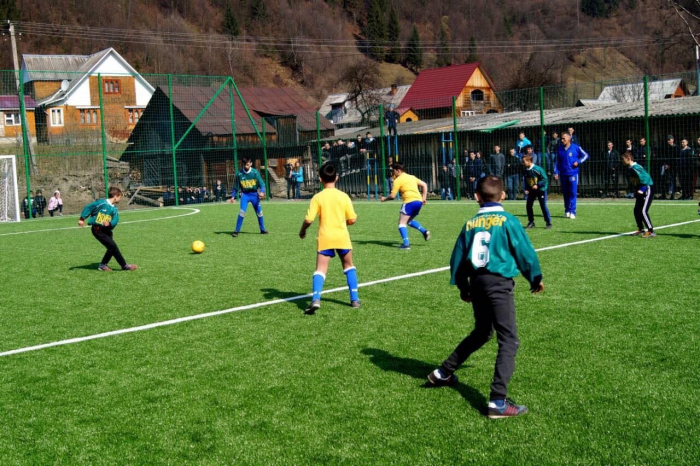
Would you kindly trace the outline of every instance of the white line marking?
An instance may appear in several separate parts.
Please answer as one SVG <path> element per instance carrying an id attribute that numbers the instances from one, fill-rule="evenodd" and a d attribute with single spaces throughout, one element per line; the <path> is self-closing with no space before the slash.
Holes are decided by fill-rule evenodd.
<path id="1" fill-rule="evenodd" d="M 194 215 L 200 213 L 199 209 L 184 207 L 175 207 L 171 210 L 192 210 L 189 213 L 165 217 L 161 217 L 152 219 L 146 219 L 129 221 L 119 222 L 119 225 L 131 224 L 138 223 L 155 221 L 178 218 Z M 67 227 L 50 229 L 34 230 L 17 232 L 5 233 L 0 234 L 0 237 L 5 236 L 17 235 L 33 233 L 37 233 L 55 231 L 70 230 L 79 229 L 82 227 L 75 226 L 71 227 Z"/>
<path id="2" fill-rule="evenodd" d="M 307 294 L 246 305 L 223 310 L 177 318 L 159 322 L 86 336 L 74 338 L 1 352 L 0 357 L 7 356 L 77 343 L 119 335 L 137 332 L 197 320 L 263 307 L 310 298 L 312 294 Z M 449 270 L 448 266 L 376 280 L 360 284 L 359 287 L 365 287 L 432 274 Z M 628 232 L 590 239 L 540 248 L 535 251 L 540 252 L 615 238 L 629 235 L 634 232 Z M 695 220 L 677 223 L 654 228 L 658 230 L 676 227 L 700 222 L 700 218 Z M 347 290 L 347 286 L 322 291 L 323 295 Z"/>

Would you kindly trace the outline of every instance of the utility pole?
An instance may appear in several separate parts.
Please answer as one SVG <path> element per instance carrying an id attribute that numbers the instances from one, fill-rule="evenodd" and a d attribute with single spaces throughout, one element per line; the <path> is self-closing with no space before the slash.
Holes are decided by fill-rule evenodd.
<path id="1" fill-rule="evenodd" d="M 8 20 L 12 51 L 18 99 L 24 99 L 23 82 L 20 82 L 20 71 L 17 46 L 15 34 L 14 24 Z M 23 138 L 24 144 L 27 144 L 28 153 L 31 155 L 32 167 L 36 173 L 37 168 L 33 148 L 31 142 L 31 133 L 28 129 L 28 124 L 26 112 L 26 108 L 23 102 L 18 102 L 21 114 L 21 127 L 23 134 Z M 28 166 L 26 170 L 30 170 Z"/>
<path id="2" fill-rule="evenodd" d="M 695 48 L 696 58 L 696 95 L 700 96 L 700 46 L 696 44 Z"/>

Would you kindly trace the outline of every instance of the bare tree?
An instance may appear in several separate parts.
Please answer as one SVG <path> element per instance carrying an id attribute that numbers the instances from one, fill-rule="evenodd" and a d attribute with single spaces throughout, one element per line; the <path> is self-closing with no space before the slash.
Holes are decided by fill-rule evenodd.
<path id="1" fill-rule="evenodd" d="M 348 100 L 351 101 L 361 116 L 361 120 L 360 124 L 365 124 L 370 122 L 372 115 L 378 113 L 378 106 L 382 103 L 382 95 L 375 90 L 380 86 L 379 72 L 379 68 L 377 63 L 371 60 L 361 60 L 347 68 L 340 78 L 339 83 L 347 86 L 348 90 Z"/>
<path id="2" fill-rule="evenodd" d="M 607 96 L 621 103 L 626 103 L 642 101 L 644 98 L 644 83 L 632 83 L 628 84 L 610 86 Z"/>
<path id="3" fill-rule="evenodd" d="M 673 9 L 678 16 L 684 23 L 688 30 L 689 34 L 695 45 L 700 46 L 700 32 L 694 32 L 696 31 L 700 31 L 700 0 L 688 0 L 684 2 L 677 0 L 667 0 L 668 3 Z"/>

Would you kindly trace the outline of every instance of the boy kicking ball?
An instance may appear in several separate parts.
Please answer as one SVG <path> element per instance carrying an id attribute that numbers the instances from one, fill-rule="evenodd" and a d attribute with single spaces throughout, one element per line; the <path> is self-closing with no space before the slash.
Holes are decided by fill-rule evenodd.
<path id="1" fill-rule="evenodd" d="M 101 199 L 87 205 L 81 213 L 78 223 L 79 227 L 84 227 L 86 218 L 91 228 L 92 234 L 107 250 L 98 267 L 98 271 L 113 271 L 108 265 L 113 256 L 115 258 L 123 270 L 128 271 L 136 270 L 138 266 L 131 264 L 127 264 L 113 238 L 113 229 L 117 226 L 119 219 L 118 210 L 116 206 L 120 201 L 122 197 L 122 192 L 120 188 L 114 187 L 110 187 L 108 191 L 108 199 Z"/>
<path id="2" fill-rule="evenodd" d="M 482 347 L 491 338 L 492 328 L 497 332 L 498 350 L 487 415 L 490 419 L 497 419 L 522 415 L 527 412 L 527 407 L 515 403 L 507 399 L 507 386 L 515 367 L 515 358 L 519 343 L 516 329 L 514 293 L 515 284 L 513 279 L 520 270 L 529 282 L 533 293 L 541 293 L 544 289 L 541 271 L 536 253 L 521 224 L 515 217 L 504 211 L 501 203 L 505 198 L 501 179 L 495 176 L 488 176 L 478 181 L 476 196 L 480 209 L 475 217 L 468 221 L 458 238 L 451 257 L 451 284 L 459 287 L 461 299 L 472 304 L 476 327 L 457 347 L 441 366 L 428 375 L 429 382 L 436 386 L 457 384 L 457 377 L 454 373 L 470 355 Z"/>
<path id="3" fill-rule="evenodd" d="M 634 161 L 634 156 L 629 149 L 622 154 L 621 159 L 622 163 L 627 167 L 627 173 L 629 181 L 635 191 L 635 203 L 634 214 L 638 229 L 631 236 L 640 236 L 647 238 L 656 236 L 648 212 L 653 199 L 653 180 L 643 167 Z"/>
<path id="4" fill-rule="evenodd" d="M 402 244 L 399 249 L 406 250 L 410 250 L 410 244 L 408 234 L 408 226 L 417 229 L 423 236 L 426 242 L 430 239 L 430 231 L 426 230 L 415 218 L 419 213 L 422 207 L 427 201 L 427 192 L 428 188 L 426 183 L 414 176 L 405 173 L 403 163 L 397 162 L 391 165 L 394 173 L 394 178 L 393 187 L 391 193 L 388 197 L 381 196 L 381 202 L 395 199 L 399 192 L 403 203 L 399 217 L 399 223 L 398 227 L 402 240 Z M 422 195 L 419 189 L 419 185 L 422 191 Z"/>
<path id="5" fill-rule="evenodd" d="M 320 308 L 321 300 L 321 294 L 330 261 L 337 253 L 340 257 L 350 293 L 351 308 L 359 308 L 361 304 L 358 295 L 358 280 L 352 257 L 352 246 L 347 226 L 355 224 L 357 217 L 349 196 L 335 188 L 338 177 L 335 167 L 331 164 L 326 164 L 321 167 L 320 178 L 324 189 L 312 198 L 308 211 L 299 233 L 301 239 L 306 238 L 306 232 L 317 216 L 319 217 L 319 227 L 317 239 L 317 260 L 316 270 L 313 276 L 313 291 L 312 302 L 305 311 L 305 315 L 312 315 Z"/>

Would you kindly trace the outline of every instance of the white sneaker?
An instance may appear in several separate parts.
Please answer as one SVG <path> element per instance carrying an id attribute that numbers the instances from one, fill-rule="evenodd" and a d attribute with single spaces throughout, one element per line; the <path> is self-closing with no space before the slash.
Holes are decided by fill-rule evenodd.
<path id="1" fill-rule="evenodd" d="M 566 218 L 570 218 L 571 217 L 571 213 L 570 212 L 566 212 Z"/>
<path id="2" fill-rule="evenodd" d="M 569 218 L 571 219 L 575 219 L 577 217 L 572 213 Z"/>

